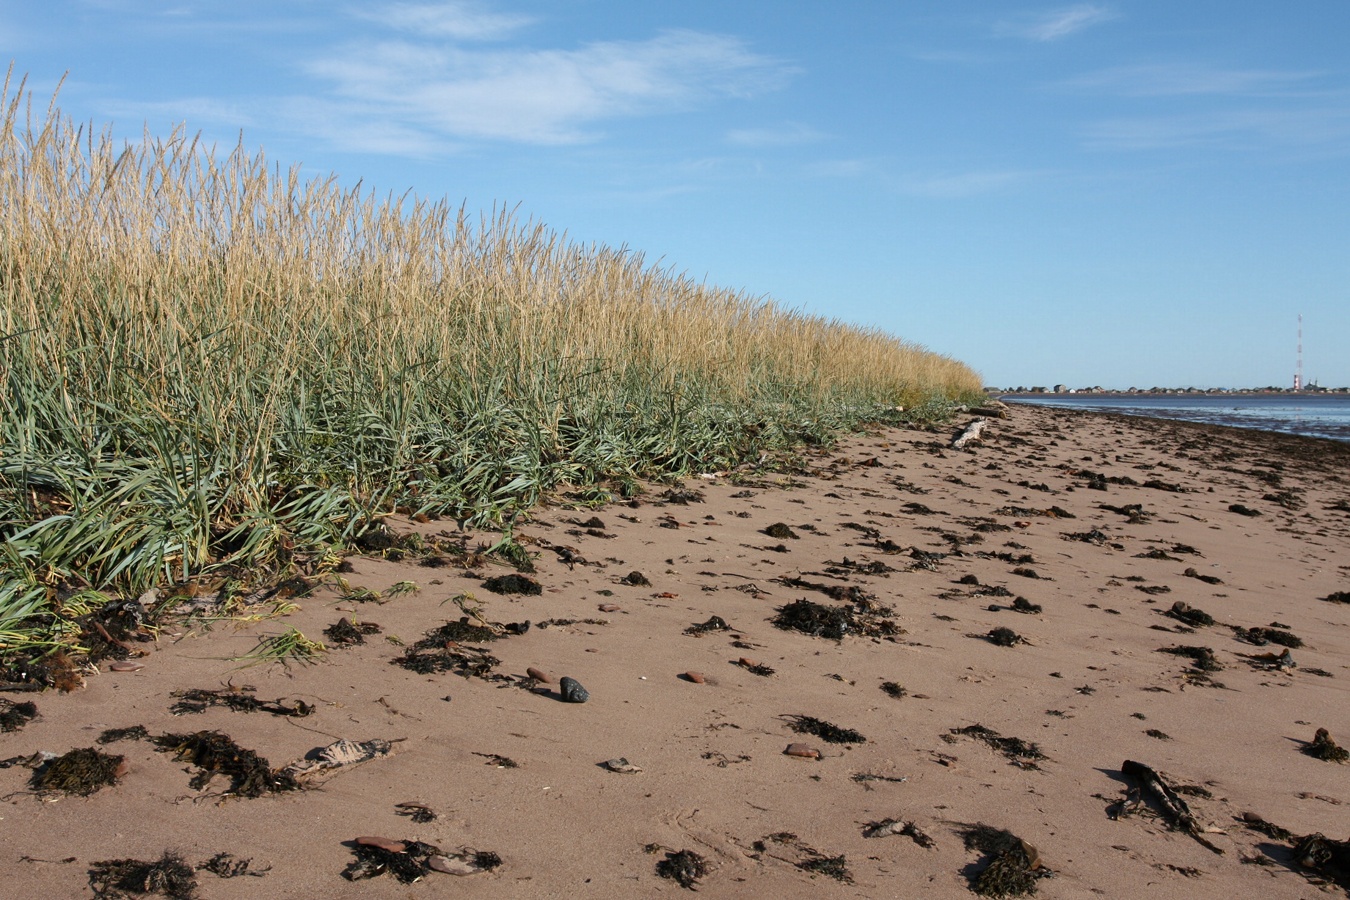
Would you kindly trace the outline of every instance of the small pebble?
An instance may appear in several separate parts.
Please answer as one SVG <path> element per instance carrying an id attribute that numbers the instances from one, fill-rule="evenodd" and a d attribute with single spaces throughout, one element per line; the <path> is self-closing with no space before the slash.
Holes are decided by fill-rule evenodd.
<path id="1" fill-rule="evenodd" d="M 787 755 L 799 758 L 812 759 L 820 759 L 821 755 L 819 750 L 806 744 L 798 743 L 793 743 L 788 745 L 784 752 Z"/>
<path id="2" fill-rule="evenodd" d="M 638 773 L 642 771 L 641 767 L 632 764 L 624 757 L 617 758 L 608 760 L 603 764 L 608 771 L 624 774 L 631 774 Z"/>
<path id="3" fill-rule="evenodd" d="M 741 657 L 738 661 L 739 665 L 749 668 L 759 666 L 759 661 L 745 657 Z"/>
<path id="4" fill-rule="evenodd" d="M 376 847 L 391 853 L 403 853 L 407 848 L 404 842 L 376 836 L 359 836 L 354 841 L 359 845 Z"/>
<path id="5" fill-rule="evenodd" d="M 601 604 L 598 608 L 600 612 L 610 613 L 620 611 L 621 607 L 616 604 Z"/>
<path id="6" fill-rule="evenodd" d="M 529 667 L 526 671 L 527 676 L 537 681 L 545 683 L 552 683 L 554 680 L 551 675 L 536 667 Z"/>
<path id="7" fill-rule="evenodd" d="M 111 672 L 133 672 L 141 670 L 145 668 L 145 664 L 143 663 L 130 660 L 123 660 L 110 663 L 108 667 Z"/>
<path id="8" fill-rule="evenodd" d="M 573 703 L 585 703 L 589 698 L 589 693 L 579 682 L 570 677 L 564 676 L 560 681 L 560 691 L 562 699 L 566 702 Z"/>
<path id="9" fill-rule="evenodd" d="M 695 671 L 689 671 L 683 674 L 685 678 L 690 681 L 697 684 L 704 684 L 706 680 L 704 675 L 702 673 Z"/>

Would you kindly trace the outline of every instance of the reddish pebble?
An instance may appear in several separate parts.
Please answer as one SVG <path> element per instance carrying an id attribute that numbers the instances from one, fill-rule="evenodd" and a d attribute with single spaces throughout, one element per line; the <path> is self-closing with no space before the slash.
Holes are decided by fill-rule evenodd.
<path id="1" fill-rule="evenodd" d="M 408 848 L 404 842 L 376 836 L 361 836 L 354 839 L 356 844 L 363 846 L 372 846 L 386 851 L 392 853 L 402 853 Z"/>
<path id="2" fill-rule="evenodd" d="M 620 611 L 621 607 L 615 604 L 602 604 L 598 607 L 599 611 L 608 613 Z"/>
<path id="3" fill-rule="evenodd" d="M 114 773 L 114 778 L 123 778 L 130 770 L 130 763 L 124 759 L 116 766 Z"/>
<path id="4" fill-rule="evenodd" d="M 694 671 L 689 671 L 683 674 L 685 678 L 690 681 L 697 684 L 704 684 L 706 680 L 704 675 L 700 672 Z"/>
<path id="5" fill-rule="evenodd" d="M 750 668 L 751 667 L 755 667 L 759 665 L 758 661 L 746 657 L 742 657 L 738 660 L 738 664 L 744 667 Z"/>
<path id="6" fill-rule="evenodd" d="M 552 683 L 554 679 L 551 675 L 535 667 L 529 667 L 526 671 L 527 676 L 537 681 L 545 683 Z"/>
<path id="7" fill-rule="evenodd" d="M 820 759 L 821 755 L 819 750 L 806 744 L 796 743 L 788 745 L 784 752 L 787 755 L 800 758 L 813 759 Z"/>
<path id="8" fill-rule="evenodd" d="M 146 666 L 142 663 L 129 660 L 112 662 L 108 667 L 110 671 L 117 672 L 134 672 L 142 669 Z"/>

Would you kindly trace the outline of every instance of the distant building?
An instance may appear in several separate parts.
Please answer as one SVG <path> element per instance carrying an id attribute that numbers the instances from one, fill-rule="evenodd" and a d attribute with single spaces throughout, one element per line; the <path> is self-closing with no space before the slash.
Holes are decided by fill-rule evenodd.
<path id="1" fill-rule="evenodd" d="M 1053 387 L 1053 393 L 1060 394 L 1068 392 L 1067 386 L 1063 384 L 1058 384 Z"/>

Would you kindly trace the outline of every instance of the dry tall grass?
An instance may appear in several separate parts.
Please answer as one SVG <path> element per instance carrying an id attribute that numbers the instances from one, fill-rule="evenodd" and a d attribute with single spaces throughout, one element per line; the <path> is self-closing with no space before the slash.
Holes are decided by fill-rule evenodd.
<path id="1" fill-rule="evenodd" d="M 532 502 L 557 483 L 718 468 L 804 438 L 817 440 L 893 409 L 972 395 L 980 385 L 970 368 L 889 335 L 780 308 L 765 300 L 701 284 L 622 249 L 582 245 L 504 210 L 474 218 L 442 201 L 377 195 L 276 167 L 241 146 L 223 157 L 181 133 L 128 146 L 66 118 L 53 103 L 44 113 L 6 78 L 0 146 L 0 534 L 8 539 L 0 565 L 0 645 L 62 582 L 134 589 L 195 572 L 226 555 L 257 562 L 288 548 L 340 541 L 394 505 L 487 519 Z"/>

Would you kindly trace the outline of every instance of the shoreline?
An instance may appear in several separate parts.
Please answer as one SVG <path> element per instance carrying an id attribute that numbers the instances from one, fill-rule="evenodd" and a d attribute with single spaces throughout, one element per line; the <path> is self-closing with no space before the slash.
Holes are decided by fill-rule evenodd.
<path id="1" fill-rule="evenodd" d="M 180 853 L 192 866 L 222 851 L 269 869 L 259 878 L 196 873 L 201 897 L 407 897 L 451 889 L 468 897 L 684 896 L 656 867 L 686 849 L 707 861 L 696 887 L 703 896 L 966 896 L 992 855 L 966 846 L 962 830 L 982 823 L 1028 842 L 1055 877 L 1035 880 L 1038 897 L 1132 896 L 1145 888 L 1195 897 L 1304 897 L 1313 889 L 1289 847 L 1239 821 L 1248 812 L 1294 832 L 1343 839 L 1350 769 L 1303 754 L 1319 726 L 1343 744 L 1350 675 L 1350 606 L 1320 599 L 1350 588 L 1350 447 L 1334 440 L 1091 411 L 1014 404 L 967 453 L 946 447 L 954 430 L 886 429 L 802 454 L 802 472 L 686 479 L 682 487 L 650 485 L 636 506 L 538 507 L 514 534 L 535 557 L 537 595 L 494 593 L 485 583 L 512 570 L 483 560 L 351 557 L 346 585 L 379 593 L 374 603 L 329 584 L 285 619 L 161 634 L 135 672 L 101 671 L 74 693 L 30 695 L 40 715 L 20 730 L 0 734 L 0 759 L 93 746 L 103 729 L 144 725 L 150 735 L 216 729 L 280 767 L 338 739 L 390 741 L 391 754 L 334 773 L 316 790 L 227 798 L 224 775 L 192 789 L 193 767 L 138 740 L 110 743 L 129 771 L 92 796 L 45 803 L 28 792 L 29 768 L 0 768 L 10 839 L 0 857 L 0 877 L 19 896 L 86 896 L 94 862 Z M 463 877 L 429 872 L 426 885 L 342 878 L 361 835 L 499 853 L 501 867 Z M 390 663 L 431 630 L 460 618 L 462 606 L 493 622 L 534 626 L 478 646 L 497 660 L 484 677 L 414 672 Z M 1152 815 L 1107 816 L 1126 795 L 1122 761 L 1137 760 L 1192 792 L 1185 799 L 1220 854 Z M 240 666 L 229 660 L 293 626 L 312 639 L 345 616 L 381 627 L 360 645 L 331 648 L 314 664 Z M 802 598 L 828 609 L 871 608 L 876 618 L 835 640 L 776 628 L 771 619 Z M 174 691 L 232 688 L 264 700 L 302 701 L 314 710 L 302 718 L 218 707 L 174 715 Z M 391 518 L 393 530 L 441 547 L 490 545 L 501 535 Z M 1241 639 L 1271 629 L 1301 638 L 1292 669 L 1261 661 L 1273 649 Z M 806 716 L 865 738 L 837 744 L 792 729 Z M 1045 758 L 998 750 L 974 726 L 1033 745 Z M 1206 646 L 1221 670 L 1206 672 L 1165 647 Z M 562 703 L 557 679 L 567 674 L 587 688 L 587 703 Z M 883 821 L 910 822 L 933 846 L 901 833 L 865 836 Z M 1165 615 L 1179 602 L 1218 621 L 1206 627 Z M 419 824 L 405 814 L 413 802 L 436 816 Z M 989 636 L 1001 628 L 1021 639 L 1002 647 Z M 785 754 L 804 743 L 819 759 Z M 641 772 L 607 770 L 620 757 Z"/>

